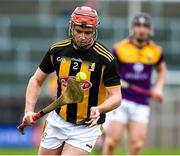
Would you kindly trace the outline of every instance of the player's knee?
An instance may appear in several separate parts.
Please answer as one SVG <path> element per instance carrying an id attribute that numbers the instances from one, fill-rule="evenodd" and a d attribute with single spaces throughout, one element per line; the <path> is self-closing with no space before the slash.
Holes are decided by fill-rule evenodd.
<path id="1" fill-rule="evenodd" d="M 133 148 L 133 150 L 137 150 L 136 151 L 141 149 L 141 147 L 142 149 L 144 145 L 144 141 L 142 140 L 135 140 L 131 141 L 130 145 L 131 143 L 131 148 Z"/>
<path id="2" fill-rule="evenodd" d="M 110 137 L 106 137 L 105 142 L 106 146 L 111 147 L 109 148 L 114 148 L 118 143 L 119 142 L 115 139 Z"/>

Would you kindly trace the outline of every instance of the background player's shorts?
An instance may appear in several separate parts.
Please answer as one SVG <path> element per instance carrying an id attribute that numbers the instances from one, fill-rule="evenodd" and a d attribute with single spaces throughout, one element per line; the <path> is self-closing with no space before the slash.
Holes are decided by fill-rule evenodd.
<path id="1" fill-rule="evenodd" d="M 150 122 L 149 121 L 150 111 L 150 107 L 145 105 L 135 103 L 135 102 L 130 101 L 123 99 L 121 104 L 120 107 L 119 107 L 112 111 L 108 113 L 107 114 L 107 120 L 105 121 L 113 120 L 118 121 L 125 124 L 130 120 L 135 121 L 146 123 Z"/>
<path id="2" fill-rule="evenodd" d="M 96 140 L 99 135 L 101 135 L 100 125 L 96 125 L 90 128 L 86 125 L 80 125 L 78 126 L 68 122 L 63 119 L 59 116 L 58 117 L 57 113 L 54 111 L 50 113 L 47 119 L 47 124 L 43 134 L 40 146 L 43 147 L 47 149 L 55 149 L 61 146 L 63 143 L 64 142 L 73 146 L 84 150 L 90 153 L 95 144 Z"/>

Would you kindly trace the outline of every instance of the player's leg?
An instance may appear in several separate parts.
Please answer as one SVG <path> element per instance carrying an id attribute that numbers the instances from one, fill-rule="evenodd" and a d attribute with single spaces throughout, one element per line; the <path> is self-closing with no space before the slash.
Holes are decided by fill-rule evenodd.
<path id="1" fill-rule="evenodd" d="M 144 145 L 145 139 L 147 132 L 147 127 L 148 125 L 144 123 L 135 121 L 130 121 L 128 125 L 128 131 L 129 137 L 128 141 L 129 145 L 129 152 L 128 150 L 129 155 L 135 155 L 139 154 L 140 150 L 142 149 Z"/>
<path id="2" fill-rule="evenodd" d="M 43 147 L 40 146 L 39 148 L 38 155 L 60 155 L 62 151 L 63 147 L 63 145 L 55 149 L 47 149 Z"/>
<path id="3" fill-rule="evenodd" d="M 68 139 L 65 141 L 65 145 L 62 152 L 63 155 L 72 155 L 70 154 L 77 155 L 88 155 L 88 153 L 90 153 L 94 147 L 97 139 L 99 135 L 101 135 L 102 131 L 101 133 L 100 125 L 96 125 L 90 128 L 86 125 L 82 125 L 76 126 L 72 124 L 72 125 L 69 126 L 70 132 L 70 133 L 66 135 L 68 135 Z"/>
<path id="4" fill-rule="evenodd" d="M 62 129 L 58 127 L 54 126 L 55 125 L 51 123 L 46 121 L 46 122 L 43 134 L 42 136 L 40 145 L 38 153 L 40 155 L 60 155 L 62 151 L 64 143 L 64 142 L 67 138 L 67 137 Z M 47 120 L 53 119 L 57 117 L 57 114 L 55 112 L 51 112 L 48 117 Z"/>
<path id="5" fill-rule="evenodd" d="M 118 146 L 120 141 L 122 138 L 126 125 L 123 123 L 118 122 L 120 121 L 115 121 L 111 120 L 109 124 L 108 130 L 105 135 L 105 139 L 103 147 L 103 155 L 111 155 L 115 154 L 115 151 L 117 147 Z"/>
<path id="6" fill-rule="evenodd" d="M 66 138 L 62 137 L 60 133 L 58 133 L 58 131 L 59 129 L 49 124 L 46 127 L 42 137 L 38 153 L 38 155 L 60 155 L 62 151 L 63 147 L 63 143 Z M 63 138 L 61 139 L 57 138 L 59 137 Z"/>
<path id="7" fill-rule="evenodd" d="M 129 137 L 128 141 L 129 145 L 129 149 L 128 153 L 131 155 L 135 155 L 139 154 L 140 150 L 142 149 L 144 145 L 147 132 L 149 119 L 150 109 L 148 106 L 138 105 L 137 105 L 130 111 L 132 111 L 131 118 L 128 124 L 128 131 Z"/>
<path id="8" fill-rule="evenodd" d="M 121 141 L 124 131 L 125 130 L 128 119 L 127 109 L 126 105 L 126 101 L 124 100 L 123 99 L 121 106 L 111 112 L 107 114 L 107 122 L 105 124 L 105 139 L 103 147 L 103 153 L 104 155 L 109 154 L 114 154 L 117 146 L 118 146 L 120 141 Z"/>
<path id="9" fill-rule="evenodd" d="M 75 147 L 67 143 L 65 143 L 61 154 L 64 155 L 73 155 L 71 154 L 76 155 L 88 155 L 89 152 L 77 147 Z"/>
<path id="10" fill-rule="evenodd" d="M 102 148 L 105 138 L 105 133 L 102 134 L 102 135 L 97 138 L 95 146 L 95 150 L 100 151 L 102 151 L 103 146 Z"/>

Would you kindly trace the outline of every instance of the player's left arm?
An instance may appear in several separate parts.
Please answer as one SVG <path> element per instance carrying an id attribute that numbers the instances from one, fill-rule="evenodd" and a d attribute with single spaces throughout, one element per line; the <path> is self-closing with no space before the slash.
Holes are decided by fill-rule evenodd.
<path id="1" fill-rule="evenodd" d="M 166 74 L 167 68 L 166 69 L 166 64 L 163 60 L 164 56 L 163 58 L 163 53 L 162 53 L 159 61 L 156 65 L 156 70 L 157 74 L 155 86 L 154 85 L 153 92 L 155 92 L 157 94 L 162 95 L 163 93 L 163 89 L 165 81 Z"/>
<path id="2" fill-rule="evenodd" d="M 121 100 L 121 91 L 120 86 L 116 86 L 115 88 L 107 88 L 108 98 L 101 104 L 95 107 L 91 107 L 90 121 L 89 121 L 85 123 L 89 124 L 89 127 L 91 127 L 95 125 L 99 119 L 100 118 L 100 114 L 104 114 L 115 109 L 120 106 Z"/>
<path id="3" fill-rule="evenodd" d="M 108 97 L 101 105 L 97 106 L 100 113 L 100 114 L 104 114 L 115 109 L 120 106 L 121 100 L 122 99 L 121 95 L 121 91 L 120 86 L 118 86 L 114 88 L 105 88 L 107 89 Z"/>
<path id="4" fill-rule="evenodd" d="M 104 114 L 107 112 L 111 111 L 116 108 L 120 106 L 121 100 L 121 94 L 120 81 L 120 77 L 118 71 L 117 60 L 114 59 L 112 62 L 107 65 L 105 71 L 104 69 L 104 74 L 103 78 L 104 84 L 106 87 L 107 92 L 108 96 L 106 100 L 101 104 L 95 107 L 91 107 L 90 120 L 91 121 L 85 122 L 90 125 L 88 126 L 90 127 L 94 126 L 97 122 L 100 116 L 100 114 Z"/>

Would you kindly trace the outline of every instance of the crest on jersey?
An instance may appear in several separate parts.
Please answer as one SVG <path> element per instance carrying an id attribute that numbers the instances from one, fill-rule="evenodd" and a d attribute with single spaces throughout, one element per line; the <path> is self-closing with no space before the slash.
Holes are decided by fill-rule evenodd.
<path id="1" fill-rule="evenodd" d="M 76 78 L 75 76 L 66 76 L 68 77 L 64 77 L 60 78 L 61 86 L 66 87 L 67 87 L 67 82 L 69 78 L 77 79 Z M 86 90 L 91 88 L 92 87 L 92 83 L 89 81 L 85 81 L 81 83 L 81 86 L 83 90 Z"/>
<path id="2" fill-rule="evenodd" d="M 144 69 L 144 65 L 141 63 L 137 63 L 133 65 L 133 70 L 138 73 L 142 72 Z"/>
<path id="3" fill-rule="evenodd" d="M 90 64 L 88 68 L 89 71 L 94 72 L 96 64 L 94 63 L 90 63 Z"/>

